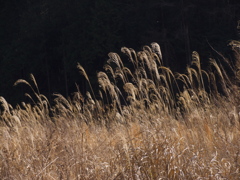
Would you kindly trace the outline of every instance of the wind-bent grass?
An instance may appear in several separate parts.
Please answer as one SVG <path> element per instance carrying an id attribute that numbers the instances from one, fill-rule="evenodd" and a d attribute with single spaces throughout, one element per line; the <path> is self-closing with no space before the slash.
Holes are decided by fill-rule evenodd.
<path id="1" fill-rule="evenodd" d="M 55 105 L 51 106 L 46 97 L 39 92 L 35 78 L 31 75 L 34 86 L 24 80 L 18 80 L 15 84 L 24 83 L 32 89 L 34 97 L 27 95 L 32 101 L 31 105 L 24 102 L 14 108 L 2 97 L 0 97 L 1 108 L 0 125 L 0 179 L 116 179 L 229 179 L 238 179 L 240 175 L 240 140 L 240 107 L 238 66 L 240 61 L 237 55 L 235 64 L 231 69 L 235 71 L 235 77 L 228 77 L 223 67 L 214 60 L 210 60 L 211 71 L 201 69 L 199 55 L 194 51 L 192 65 L 186 68 L 186 74 L 174 73 L 168 68 L 164 66 L 160 46 L 152 42 L 152 49 L 145 45 L 142 51 L 136 53 L 133 49 L 125 47 L 121 49 L 133 65 L 134 69 L 126 68 L 118 53 L 109 53 L 110 59 L 105 67 L 106 72 L 99 72 L 97 76 L 100 87 L 99 91 L 101 99 L 96 99 L 92 89 L 84 98 L 78 90 L 72 98 L 66 98 L 59 94 L 55 94 Z M 91 84 L 85 71 L 79 64 L 78 68 L 85 77 L 91 89 Z M 116 66 L 111 66 L 112 62 Z"/>

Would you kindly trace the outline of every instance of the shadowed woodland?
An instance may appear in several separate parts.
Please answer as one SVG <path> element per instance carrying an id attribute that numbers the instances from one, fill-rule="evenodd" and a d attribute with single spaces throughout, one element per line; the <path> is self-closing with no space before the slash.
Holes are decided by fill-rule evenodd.
<path id="1" fill-rule="evenodd" d="M 76 68 L 77 62 L 83 65 L 89 76 L 94 87 L 98 86 L 96 78 L 97 71 L 101 70 L 108 58 L 107 55 L 109 51 L 120 53 L 120 48 L 124 46 L 132 48 L 136 50 L 140 50 L 141 46 L 155 42 L 160 44 L 163 54 L 163 60 L 166 66 L 171 68 L 174 71 L 183 72 L 186 66 L 191 60 L 191 55 L 192 51 L 196 51 L 201 55 L 203 64 L 207 64 L 208 57 L 215 57 L 216 53 L 211 49 L 210 45 L 217 50 L 224 54 L 231 50 L 226 45 L 229 40 L 238 39 L 236 30 L 237 22 L 240 18 L 239 12 L 240 6 L 237 1 L 213 0 L 206 2 L 199 1 L 179 0 L 167 1 L 159 0 L 139 1 L 135 0 L 131 1 L 81 0 L 73 0 L 69 1 L 65 0 L 52 1 L 46 0 L 22 0 L 18 1 L 12 0 L 0 2 L 0 71 L 1 75 L 0 82 L 0 95 L 4 97 L 11 103 L 15 104 L 27 100 L 24 95 L 25 92 L 32 93 L 25 86 L 13 87 L 14 82 L 19 78 L 28 79 L 32 72 L 38 81 L 39 87 L 41 92 L 51 99 L 53 93 L 60 93 L 66 97 L 76 91 L 76 83 L 84 94 L 89 88 L 82 77 L 80 77 Z"/>

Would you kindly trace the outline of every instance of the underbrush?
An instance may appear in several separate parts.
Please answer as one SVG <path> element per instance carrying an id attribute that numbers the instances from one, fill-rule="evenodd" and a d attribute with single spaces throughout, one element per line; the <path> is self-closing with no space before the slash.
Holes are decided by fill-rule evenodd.
<path id="1" fill-rule="evenodd" d="M 79 63 L 78 68 L 89 84 L 90 91 L 84 97 L 79 90 L 70 98 L 66 98 L 59 94 L 55 94 L 55 104 L 51 106 L 46 97 L 40 93 L 33 75 L 31 75 L 32 84 L 22 79 L 18 80 L 15 84 L 23 83 L 28 85 L 33 90 L 33 95 L 25 94 L 32 100 L 32 104 L 22 103 L 14 108 L 2 97 L 0 97 L 2 108 L 0 119 L 0 179 L 120 179 L 230 179 L 238 179 L 240 175 L 239 169 L 240 165 L 240 130 L 239 77 L 240 61 L 238 48 L 232 41 L 231 45 L 235 54 L 235 63 L 222 56 L 218 58 L 223 63 L 218 63 L 213 59 L 209 59 L 209 70 L 202 70 L 200 58 L 197 52 L 193 52 L 192 64 L 187 66 L 185 74 L 175 73 L 163 65 L 160 47 L 155 43 L 151 43 L 152 47 L 144 46 L 142 51 L 136 52 L 130 48 L 122 47 L 122 51 L 128 58 L 133 67 L 133 71 L 126 67 L 117 53 L 109 53 L 109 62 L 104 66 L 105 72 L 98 72 L 97 77 L 100 88 L 98 95 L 94 94 L 90 81 L 83 67 Z M 232 76 L 225 71 L 222 64 L 230 69 Z"/>

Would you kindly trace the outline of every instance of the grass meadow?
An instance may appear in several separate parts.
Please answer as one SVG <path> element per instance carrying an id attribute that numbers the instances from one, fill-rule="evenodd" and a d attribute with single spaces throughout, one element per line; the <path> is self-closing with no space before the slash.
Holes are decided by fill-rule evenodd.
<path id="1" fill-rule="evenodd" d="M 239 93 L 240 71 L 240 53 L 237 41 L 231 41 L 230 45 L 235 56 L 233 60 L 228 59 L 218 52 L 218 59 L 210 59 L 207 69 L 202 68 L 201 58 L 197 52 L 192 52 L 192 62 L 187 66 L 184 74 L 172 72 L 170 68 L 164 66 L 160 46 L 156 43 L 144 47 L 138 52 L 130 48 L 123 47 L 121 56 L 112 52 L 108 54 L 109 59 L 104 66 L 104 71 L 96 72 L 99 85 L 98 90 L 92 88 L 89 78 L 83 67 L 79 63 L 77 67 L 81 75 L 84 76 L 89 87 L 89 92 L 83 95 L 78 89 L 71 97 L 66 98 L 59 94 L 54 94 L 54 103 L 50 103 L 46 97 L 40 93 L 34 76 L 30 75 L 30 81 L 18 79 L 14 85 L 24 84 L 32 89 L 32 94 L 26 94 L 32 103 L 22 102 L 15 107 L 11 106 L 4 97 L 0 97 L 1 106 L 0 127 L 0 179 L 5 180 L 31 179 L 48 180 L 68 179 L 99 180 L 126 180 L 131 179 L 135 180 L 200 179 L 240 179 L 240 97 Z"/>

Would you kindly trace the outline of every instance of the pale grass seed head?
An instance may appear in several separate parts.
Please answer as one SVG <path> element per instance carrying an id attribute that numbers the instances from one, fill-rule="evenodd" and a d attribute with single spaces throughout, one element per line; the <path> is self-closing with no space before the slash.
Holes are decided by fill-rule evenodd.
<path id="1" fill-rule="evenodd" d="M 157 54 L 160 59 L 161 61 L 162 59 L 162 54 L 161 49 L 159 44 L 155 42 L 152 42 L 151 45 L 152 51 Z"/>
<path id="2" fill-rule="evenodd" d="M 85 70 L 78 62 L 77 67 L 80 71 L 81 75 L 82 75 L 87 79 L 85 80 L 89 81 L 89 79 Z"/>
<path id="3" fill-rule="evenodd" d="M 132 54 L 132 53 L 129 48 L 125 47 L 123 47 L 121 48 L 121 52 L 122 52 L 127 55 L 130 61 L 135 67 L 136 69 L 137 65 L 137 62 L 133 59 Z"/>
<path id="4" fill-rule="evenodd" d="M 4 97 L 0 96 L 0 102 L 3 109 L 3 114 L 6 113 L 10 113 L 9 105 L 5 99 Z"/>
<path id="5" fill-rule="evenodd" d="M 128 95 L 127 100 L 128 98 L 131 102 L 131 100 L 135 101 L 136 100 L 136 96 L 138 92 L 137 88 L 131 83 L 125 83 L 123 87 L 123 88 Z"/>
<path id="6" fill-rule="evenodd" d="M 116 64 L 119 68 L 122 68 L 124 66 L 120 57 L 117 53 L 109 52 L 111 53 L 108 53 L 109 58 L 110 58 L 107 62 L 110 64 L 112 62 Z"/>

